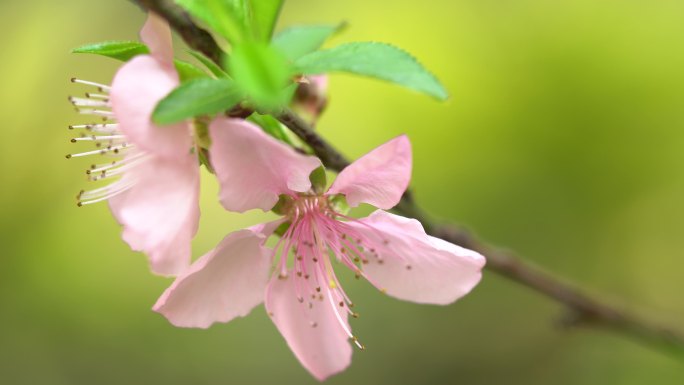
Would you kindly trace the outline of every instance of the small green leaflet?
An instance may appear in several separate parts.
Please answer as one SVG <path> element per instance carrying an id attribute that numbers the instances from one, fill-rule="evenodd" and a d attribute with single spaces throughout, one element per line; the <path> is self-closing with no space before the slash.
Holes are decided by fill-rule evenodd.
<path id="1" fill-rule="evenodd" d="M 195 79 L 200 78 L 206 78 L 209 76 L 205 72 L 193 64 L 177 59 L 173 61 L 178 74 L 180 79 L 182 83 Z"/>
<path id="2" fill-rule="evenodd" d="M 345 24 L 341 24 L 336 26 L 324 25 L 307 25 L 290 27 L 278 33 L 272 40 L 272 44 L 283 52 L 289 60 L 296 60 L 303 56 L 319 49 L 328 38 L 343 28 Z"/>
<path id="3" fill-rule="evenodd" d="M 448 93 L 438 80 L 429 72 L 410 54 L 394 46 L 382 43 L 370 42 L 357 42 L 344 44 L 330 49 L 313 52 L 298 59 L 295 63 L 296 70 L 303 74 L 320 74 L 332 71 L 341 71 L 385 80 L 432 96 L 443 101 L 448 98 Z"/>
<path id="4" fill-rule="evenodd" d="M 224 78 L 220 79 L 200 78 L 188 82 L 183 84 L 174 90 L 162 100 L 158 104 L 154 111 L 152 119 L 157 124 L 163 125 L 175 123 L 183 120 L 202 115 L 208 115 L 228 110 L 238 104 L 242 99 L 242 94 L 240 93 L 232 80 Z"/>
<path id="5" fill-rule="evenodd" d="M 287 103 L 292 94 L 291 90 L 286 88 L 290 82 L 291 71 L 287 60 L 279 51 L 268 45 L 260 43 L 251 43 L 235 46 L 228 60 L 228 69 L 237 86 L 254 102 L 259 109 L 267 111 L 279 108 Z"/>
<path id="6" fill-rule="evenodd" d="M 188 53 L 204 65 L 214 75 L 219 78 L 224 77 L 228 77 L 228 74 L 220 67 L 211 60 L 201 53 L 193 50 L 188 50 Z"/>
<path id="7" fill-rule="evenodd" d="M 252 0 L 251 3 L 252 8 L 253 26 L 254 32 L 257 38 L 262 41 L 269 41 L 271 37 L 281 9 L 284 0 Z"/>
<path id="8" fill-rule="evenodd" d="M 87 53 L 100 55 L 123 61 L 127 61 L 140 54 L 148 54 L 149 50 L 145 44 L 133 41 L 108 41 L 104 42 L 89 44 L 76 48 L 71 51 L 74 53 Z"/>
<path id="9" fill-rule="evenodd" d="M 115 59 L 126 62 L 139 55 L 144 54 L 149 54 L 149 50 L 146 45 L 138 42 L 128 41 L 109 41 L 98 43 L 90 44 L 74 49 L 72 53 L 84 53 L 95 54 Z M 181 82 L 185 82 L 194 79 L 208 76 L 205 72 L 193 64 L 177 59 L 173 61 Z"/>
<path id="10" fill-rule="evenodd" d="M 218 33 L 225 38 L 232 44 L 237 44 L 243 41 L 250 35 L 251 29 L 251 20 L 250 9 L 248 0 L 175 0 L 175 2 L 189 12 L 192 16 L 208 25 L 211 29 Z"/>
<path id="11" fill-rule="evenodd" d="M 276 119 L 269 115 L 262 115 L 258 113 L 254 113 L 246 119 L 261 127 L 265 132 L 269 134 L 275 138 L 293 146 L 296 144 L 290 139 L 287 133 L 287 129 Z"/>
<path id="12" fill-rule="evenodd" d="M 194 17 L 200 20 L 229 41 L 232 44 L 239 44 L 247 40 L 253 39 L 259 41 L 266 42 L 270 39 L 284 0 L 174 0 Z"/>

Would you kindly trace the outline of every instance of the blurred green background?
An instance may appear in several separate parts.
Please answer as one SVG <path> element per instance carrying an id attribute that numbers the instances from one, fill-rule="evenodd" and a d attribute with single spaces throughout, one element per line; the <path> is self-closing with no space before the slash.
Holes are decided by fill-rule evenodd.
<path id="1" fill-rule="evenodd" d="M 676 0 L 477 0 L 403 1 L 355 0 L 342 1 L 289 0 L 280 24 L 351 22 L 347 31 L 332 41 L 373 40 L 391 42 L 412 52 L 444 81 L 453 96 L 445 105 L 385 83 L 339 75 L 331 78 L 331 104 L 319 130 L 349 156 L 356 157 L 399 133 L 409 133 L 415 150 L 414 187 L 418 198 L 430 212 L 466 225 L 491 242 L 511 248 L 535 262 L 650 318 L 684 329 L 684 235 L 684 3 Z M 82 163 L 64 160 L 64 154 L 75 151 L 66 125 L 88 121 L 75 114 L 65 98 L 85 91 L 69 82 L 71 76 L 109 83 L 118 64 L 105 58 L 71 55 L 68 50 L 83 43 L 112 39 L 135 39 L 145 16 L 127 1 L 46 0 L 1 0 L 0 120 L 5 137 L 0 143 L 0 237 L 3 255 L 0 270 L 0 384 L 41 384 L 307 384 L 316 382 L 302 369 L 260 307 L 248 317 L 204 330 L 176 329 L 149 308 L 170 281 L 149 274 L 144 256 L 128 251 L 105 204 L 76 208 L 74 194 L 85 186 Z M 532 291 L 487 272 L 480 286 L 467 298 L 449 307 L 419 306 L 382 296 L 363 281 L 346 285 L 362 316 L 352 326 L 369 350 L 355 353 L 353 365 L 329 384 L 684 384 L 684 363 L 614 335 L 597 331 L 563 330 L 556 325 L 563 309 Z M 224 212 L 215 201 L 217 185 L 204 174 L 201 229 L 194 245 L 196 257 L 209 250 L 229 231 L 259 222 L 266 214 L 235 215 Z"/>

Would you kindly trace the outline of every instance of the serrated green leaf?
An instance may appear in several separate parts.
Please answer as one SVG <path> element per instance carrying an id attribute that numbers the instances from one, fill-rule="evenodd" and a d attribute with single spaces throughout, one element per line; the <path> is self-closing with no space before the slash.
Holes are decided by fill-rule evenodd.
<path id="1" fill-rule="evenodd" d="M 256 105 L 259 109 L 268 111 L 287 104 L 292 94 L 291 90 L 287 88 L 291 73 L 289 64 L 286 59 L 279 51 L 268 45 L 259 43 L 236 45 L 229 58 L 228 63 L 228 70 L 238 86 Z"/>
<path id="2" fill-rule="evenodd" d="M 237 44 L 241 42 L 251 35 L 251 20 L 250 9 L 248 0 L 175 0 L 177 4 L 184 8 L 194 17 L 204 22 L 213 30 L 225 38 L 232 44 Z"/>
<path id="3" fill-rule="evenodd" d="M 174 90 L 162 100 L 158 104 L 153 114 L 153 121 L 157 124 L 163 125 L 175 123 L 193 117 L 217 113 L 231 108 L 242 100 L 242 95 L 238 90 L 233 81 L 228 79 L 221 79 L 201 78 L 184 83 Z"/>
<path id="4" fill-rule="evenodd" d="M 177 59 L 173 61 L 178 74 L 180 79 L 182 83 L 195 79 L 200 78 L 205 78 L 209 77 L 207 73 L 191 63 Z"/>
<path id="5" fill-rule="evenodd" d="M 141 43 L 133 41 L 108 41 L 89 44 L 73 49 L 71 53 L 84 53 L 95 54 L 123 61 L 127 61 L 138 55 L 144 54 L 148 54 L 149 50 L 147 46 Z"/>
<path id="6" fill-rule="evenodd" d="M 278 33 L 272 40 L 272 44 L 283 52 L 289 60 L 293 61 L 320 48 L 329 37 L 343 28 L 344 23 L 336 26 L 324 25 L 307 25 L 290 27 Z"/>
<path id="7" fill-rule="evenodd" d="M 448 99 L 448 93 L 436 78 L 429 72 L 412 56 L 406 52 L 394 46 L 382 43 L 366 42 L 344 44 L 331 49 L 313 52 L 298 59 L 295 63 L 297 70 L 303 74 L 320 74 L 335 71 L 342 71 L 376 78 L 392 82 L 417 91 L 425 93 L 441 100 Z"/>
<path id="8" fill-rule="evenodd" d="M 282 0 L 254 0 L 251 2 L 252 8 L 252 15 L 254 32 L 258 39 L 265 41 L 270 40 L 281 9 L 284 1 Z"/>
<path id="9" fill-rule="evenodd" d="M 201 53 L 193 50 L 188 50 L 188 53 L 204 65 L 214 75 L 219 78 L 228 77 L 228 74 L 214 62 Z"/>
<path id="10" fill-rule="evenodd" d="M 145 44 L 131 41 L 111 41 L 85 45 L 73 50 L 72 53 L 86 53 L 95 54 L 115 59 L 126 62 L 138 55 L 149 54 L 149 49 Z M 174 64 L 177 71 L 182 82 L 202 77 L 207 77 L 207 74 L 199 68 L 192 64 L 181 60 L 175 59 Z"/>

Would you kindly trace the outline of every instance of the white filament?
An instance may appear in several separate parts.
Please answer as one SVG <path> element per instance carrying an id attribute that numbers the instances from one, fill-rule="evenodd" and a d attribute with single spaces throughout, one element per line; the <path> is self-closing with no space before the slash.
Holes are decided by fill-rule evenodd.
<path id="1" fill-rule="evenodd" d="M 84 80 L 76 78 L 72 78 L 71 80 L 74 84 L 75 83 L 96 87 L 101 90 L 105 92 L 109 92 L 111 89 L 111 87 L 101 84 L 94 82 Z"/>
<path id="2" fill-rule="evenodd" d="M 73 141 L 97 141 L 110 140 L 125 139 L 125 135 L 108 135 L 106 136 L 92 136 L 78 137 L 73 139 Z"/>
<path id="3" fill-rule="evenodd" d="M 89 108 L 86 108 L 82 109 L 77 110 L 80 114 L 93 115 L 105 117 L 109 118 L 114 117 L 114 113 L 112 111 L 95 109 Z"/>

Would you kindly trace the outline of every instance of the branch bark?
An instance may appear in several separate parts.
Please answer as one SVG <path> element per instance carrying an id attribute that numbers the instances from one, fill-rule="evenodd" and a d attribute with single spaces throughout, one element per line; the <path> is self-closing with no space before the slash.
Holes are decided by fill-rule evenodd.
<path id="1" fill-rule="evenodd" d="M 492 246 L 478 239 L 466 230 L 453 224 L 437 222 L 421 209 L 415 202 L 410 190 L 403 195 L 401 202 L 393 209 L 396 213 L 419 220 L 423 225 L 427 233 L 450 242 L 475 250 L 487 257 L 487 269 L 540 293 L 564 306 L 569 313 L 564 320 L 567 326 L 590 326 L 609 330 L 633 338 L 637 341 L 684 358 L 684 337 L 676 331 L 660 325 L 650 323 L 638 317 L 581 290 L 575 285 L 553 275 L 511 253 Z M 190 47 L 203 53 L 220 65 L 222 52 L 210 34 L 195 25 L 186 13 L 172 2 L 167 0 L 135 0 L 143 9 L 153 11 L 163 16 L 182 37 Z M 339 172 L 349 165 L 349 161 L 335 148 L 315 131 L 302 119 L 290 110 L 285 110 L 276 117 L 302 140 L 308 144 L 325 165 L 329 169 Z"/>
<path id="2" fill-rule="evenodd" d="M 202 53 L 220 66 L 222 59 L 222 51 L 210 33 L 194 24 L 187 12 L 178 6 L 171 0 L 130 0 L 136 3 L 145 11 L 152 11 L 166 19 L 173 28 L 191 48 Z"/>

